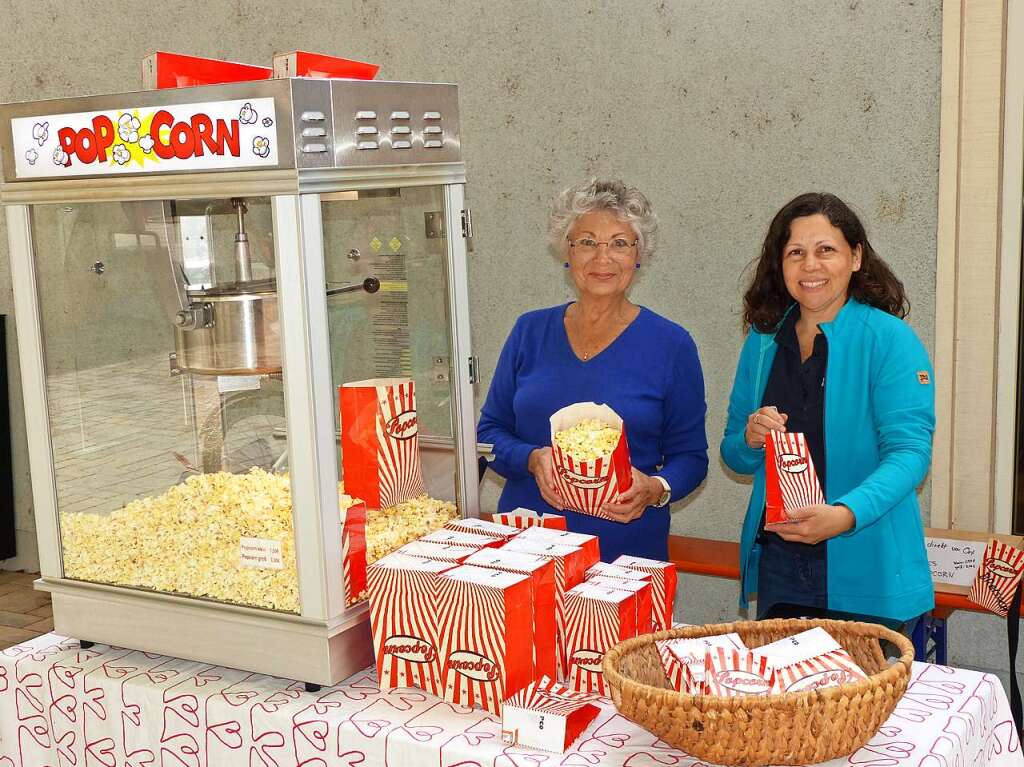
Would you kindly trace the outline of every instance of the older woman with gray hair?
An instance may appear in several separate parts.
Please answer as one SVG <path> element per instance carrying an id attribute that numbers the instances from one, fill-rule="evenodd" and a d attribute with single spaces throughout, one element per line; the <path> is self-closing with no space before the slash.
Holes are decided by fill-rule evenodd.
<path id="1" fill-rule="evenodd" d="M 602 558 L 608 562 L 624 554 L 667 560 L 670 503 L 691 493 L 705 478 L 708 467 L 703 377 L 695 343 L 684 328 L 629 300 L 626 293 L 656 246 L 657 220 L 645 195 L 620 181 L 596 180 L 566 189 L 556 199 L 550 218 L 551 241 L 578 293 L 577 301 L 520 315 L 503 348 L 479 422 L 478 438 L 494 445 L 493 469 L 507 480 L 497 507 L 500 512 L 522 507 L 542 513 L 564 514 L 570 531 L 599 535 Z M 633 485 L 602 509 L 611 520 L 565 510 L 553 479 L 549 418 L 555 411 L 580 400 L 606 403 L 623 418 L 633 464 Z"/>

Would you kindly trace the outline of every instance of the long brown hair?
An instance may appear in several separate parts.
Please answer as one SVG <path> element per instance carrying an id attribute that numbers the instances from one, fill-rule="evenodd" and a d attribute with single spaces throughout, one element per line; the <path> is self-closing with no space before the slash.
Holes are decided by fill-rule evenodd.
<path id="1" fill-rule="evenodd" d="M 790 226 L 794 219 L 817 214 L 824 215 L 832 225 L 841 231 L 851 249 L 860 245 L 862 250 L 861 267 L 851 277 L 849 295 L 861 302 L 873 306 L 902 319 L 910 313 L 910 306 L 902 283 L 869 243 L 862 223 L 848 205 L 834 195 L 826 193 L 804 193 L 789 201 L 774 217 L 767 232 L 752 280 L 744 295 L 744 330 L 751 328 L 767 333 L 775 331 L 793 300 L 784 283 L 782 268 L 782 252 L 790 237 Z"/>

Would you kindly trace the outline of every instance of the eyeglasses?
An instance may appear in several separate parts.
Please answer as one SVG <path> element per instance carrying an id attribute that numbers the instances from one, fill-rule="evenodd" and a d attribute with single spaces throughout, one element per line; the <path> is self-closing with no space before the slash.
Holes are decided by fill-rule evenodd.
<path id="1" fill-rule="evenodd" d="M 595 240 L 591 238 L 579 238 L 574 240 L 568 240 L 570 246 L 576 252 L 582 256 L 591 256 L 597 253 L 601 245 L 607 246 L 609 253 L 614 256 L 625 256 L 629 254 L 633 247 L 637 246 L 638 240 L 629 241 L 623 238 L 616 238 L 612 240 L 603 242 Z"/>

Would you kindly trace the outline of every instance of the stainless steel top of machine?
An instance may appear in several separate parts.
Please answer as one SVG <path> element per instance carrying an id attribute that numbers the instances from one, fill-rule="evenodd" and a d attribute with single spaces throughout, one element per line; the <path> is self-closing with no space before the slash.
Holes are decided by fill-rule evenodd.
<path id="1" fill-rule="evenodd" d="M 113 176 L 140 176 L 256 170 L 320 171 L 334 169 L 461 162 L 458 87 L 451 84 L 294 78 L 28 102 L 0 105 L 0 149 L 4 184 Z"/>

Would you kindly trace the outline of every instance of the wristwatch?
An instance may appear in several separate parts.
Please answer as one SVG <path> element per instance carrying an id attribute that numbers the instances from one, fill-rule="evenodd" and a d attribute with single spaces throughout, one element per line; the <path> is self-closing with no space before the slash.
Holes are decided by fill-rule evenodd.
<path id="1" fill-rule="evenodd" d="M 664 489 L 663 493 L 654 505 L 656 507 L 663 507 L 667 505 L 671 497 L 671 488 L 668 482 L 662 477 L 656 474 L 653 478 L 660 482 Z"/>

